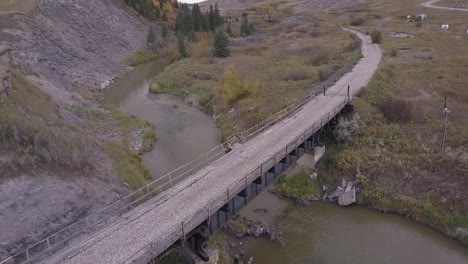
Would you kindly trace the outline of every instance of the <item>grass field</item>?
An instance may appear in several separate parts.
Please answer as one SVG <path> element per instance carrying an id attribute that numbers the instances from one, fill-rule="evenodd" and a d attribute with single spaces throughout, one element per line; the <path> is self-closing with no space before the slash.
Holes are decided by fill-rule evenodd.
<path id="1" fill-rule="evenodd" d="M 2 12 L 27 12 L 25 13 L 32 11 L 36 6 L 36 0 L 4 0 L 0 1 L 0 15 L 1 13 Z"/>
<path id="2" fill-rule="evenodd" d="M 337 19 L 347 23 L 358 18 L 364 18 L 364 23 L 356 28 L 363 31 L 370 31 L 376 28 L 384 33 L 382 46 L 385 55 L 382 63 L 374 78 L 360 97 L 354 101 L 356 111 L 367 125 L 363 135 L 348 142 L 327 148 L 327 153 L 321 168 L 324 173 L 320 174 L 325 184 L 335 184 L 343 177 L 356 178 L 364 190 L 358 197 L 361 204 L 384 211 L 399 213 L 420 222 L 428 224 L 468 244 L 468 238 L 458 228 L 468 229 L 468 176 L 468 112 L 468 91 L 465 86 L 468 81 L 468 50 L 466 46 L 468 36 L 465 32 L 468 20 L 465 12 L 445 11 L 425 8 L 419 5 L 422 1 L 400 1 L 381 0 L 370 3 L 367 8 L 354 12 L 339 12 L 335 14 Z M 447 105 L 450 110 L 445 153 L 441 151 L 444 99 L 447 95 Z M 405 16 L 426 13 L 429 17 L 428 21 L 416 22 L 408 22 Z M 405 38 L 387 37 L 388 32 L 403 32 L 414 36 Z M 450 24 L 450 29 L 446 31 L 440 29 L 440 24 Z"/>

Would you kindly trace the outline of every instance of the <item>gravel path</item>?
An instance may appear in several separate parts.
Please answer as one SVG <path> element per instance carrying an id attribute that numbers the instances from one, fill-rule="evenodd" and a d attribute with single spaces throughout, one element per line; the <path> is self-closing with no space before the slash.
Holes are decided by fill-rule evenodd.
<path id="1" fill-rule="evenodd" d="M 236 145 L 234 150 L 166 192 L 128 213 L 118 222 L 96 234 L 93 238 L 76 245 L 50 260 L 46 263 L 66 263 L 70 264 L 93 263 L 130 263 L 139 251 L 152 241 L 158 241 L 175 240 L 168 236 L 180 230 L 182 221 L 207 207 L 208 202 L 225 192 L 227 188 L 244 177 L 246 173 L 254 169 L 288 144 L 310 126 L 346 99 L 347 85 L 351 85 L 351 91 L 354 95 L 367 85 L 377 68 L 382 56 L 379 46 L 372 44 L 369 36 L 354 31 L 363 41 L 362 51 L 363 57 L 350 73 L 341 78 L 335 85 L 328 90 L 326 96 L 321 95 L 316 97 L 304 106 L 302 110 L 291 117 L 284 120 L 243 144 Z"/>
<path id="2" fill-rule="evenodd" d="M 430 8 L 446 10 L 459 11 L 463 11 L 468 12 L 468 8 L 460 8 L 446 7 L 433 5 L 437 2 L 439 2 L 439 0 L 431 0 L 423 3 L 421 4 L 424 6 Z"/>

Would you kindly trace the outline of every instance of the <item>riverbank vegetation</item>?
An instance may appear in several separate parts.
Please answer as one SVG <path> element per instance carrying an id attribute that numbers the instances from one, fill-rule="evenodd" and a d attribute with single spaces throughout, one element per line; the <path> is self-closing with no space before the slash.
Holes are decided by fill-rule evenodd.
<path id="1" fill-rule="evenodd" d="M 396 213 L 428 225 L 457 239 L 463 243 L 468 245 L 468 176 L 467 132 L 468 128 L 468 93 L 464 86 L 468 81 L 468 52 L 462 40 L 465 33 L 464 22 L 466 15 L 461 12 L 449 12 L 427 9 L 418 5 L 382 0 L 372 4 L 348 18 L 350 22 L 359 17 L 367 17 L 358 30 L 371 32 L 375 29 L 386 33 L 403 32 L 411 37 L 392 37 L 382 33 L 382 45 L 385 55 L 377 73 L 360 97 L 354 100 L 355 109 L 366 126 L 361 134 L 340 144 L 327 145 L 327 152 L 320 165 L 319 176 L 324 184 L 336 186 L 341 178 L 356 179 L 360 191 L 356 197 L 359 204 L 382 211 Z M 447 106 L 450 110 L 445 151 L 441 151 L 442 129 L 444 121 L 444 100 L 447 95 Z M 423 11 L 428 14 L 429 20 L 412 23 L 407 21 L 406 14 L 416 14 Z M 451 27 L 449 31 L 440 31 L 440 24 L 450 23 Z M 344 12 L 337 12 L 338 17 L 346 16 Z"/>
<path id="2" fill-rule="evenodd" d="M 289 175 L 284 175 L 279 178 L 275 184 L 273 191 L 277 194 L 290 198 L 301 204 L 307 204 L 311 201 L 320 199 L 320 189 L 319 182 L 315 179 L 311 179 L 310 174 L 303 170 Z"/>
<path id="3" fill-rule="evenodd" d="M 324 81 L 331 80 L 350 69 L 360 57 L 359 40 L 342 31 L 339 27 L 316 16 L 308 14 L 303 16 L 297 14 L 285 3 L 261 4 L 245 12 L 241 10 L 233 11 L 226 11 L 224 22 L 217 29 L 219 35 L 229 36 L 229 51 L 216 52 L 214 32 L 195 32 L 187 34 L 185 42 L 188 57 L 176 61 L 155 77 L 150 89 L 152 93 L 174 93 L 184 95 L 197 106 L 216 116 L 219 126 L 223 128 L 223 139 L 238 130 L 251 126 L 299 99 L 306 93 L 312 92 L 315 86 Z M 192 37 L 193 41 L 188 40 Z"/>

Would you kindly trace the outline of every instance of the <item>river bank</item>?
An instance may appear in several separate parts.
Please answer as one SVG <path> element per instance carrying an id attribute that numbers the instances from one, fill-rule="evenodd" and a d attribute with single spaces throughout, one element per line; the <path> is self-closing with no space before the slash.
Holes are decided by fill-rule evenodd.
<path id="1" fill-rule="evenodd" d="M 240 212 L 240 217 L 249 219 L 248 222 L 260 222 L 280 232 L 285 242 L 283 246 L 271 241 L 266 237 L 256 238 L 251 237 L 237 238 L 225 232 L 218 234 L 211 240 L 220 251 L 225 263 L 295 263 L 380 263 L 386 261 L 390 263 L 466 263 L 468 259 L 468 252 L 463 245 L 442 235 L 433 229 L 397 215 L 384 213 L 358 206 L 340 207 L 333 203 L 319 201 L 311 202 L 309 206 L 299 205 L 292 200 L 281 198 L 269 191 L 265 191 Z M 244 229 L 241 224 L 236 221 L 231 224 L 238 229 Z"/>

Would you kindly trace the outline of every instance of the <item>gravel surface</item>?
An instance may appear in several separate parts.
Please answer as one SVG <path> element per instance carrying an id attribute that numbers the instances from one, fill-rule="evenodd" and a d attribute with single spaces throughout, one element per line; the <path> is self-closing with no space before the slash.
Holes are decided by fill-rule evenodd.
<path id="1" fill-rule="evenodd" d="M 446 7 L 433 5 L 435 4 L 440 1 L 438 0 L 429 0 L 431 1 L 424 2 L 422 5 L 429 8 L 440 9 L 445 10 L 460 11 L 464 11 L 468 12 L 468 8 L 460 8 Z"/>
<path id="2" fill-rule="evenodd" d="M 304 130 L 319 120 L 346 99 L 347 85 L 351 86 L 352 94 L 357 94 L 361 88 L 366 86 L 376 70 L 381 59 L 382 54 L 378 45 L 371 44 L 370 37 L 354 31 L 363 41 L 362 51 L 363 57 L 351 72 L 342 77 L 334 86 L 329 89 L 326 96 L 320 95 L 305 105 L 301 111 L 275 125 L 244 144 L 236 145 L 234 150 L 192 176 L 161 195 L 166 198 L 157 197 L 125 215 L 120 221 L 96 234 L 93 238 L 75 245 L 51 259 L 46 263 L 74 263 L 127 263 L 136 258 L 142 249 L 151 242 L 155 241 L 159 242 L 166 241 L 174 242 L 177 238 L 168 236 L 180 230 L 182 221 L 207 208 L 207 203 L 225 193 L 227 188 L 243 178 L 246 173 L 254 169 L 267 160 L 274 154 L 282 149 L 292 140 L 302 134 Z"/>

